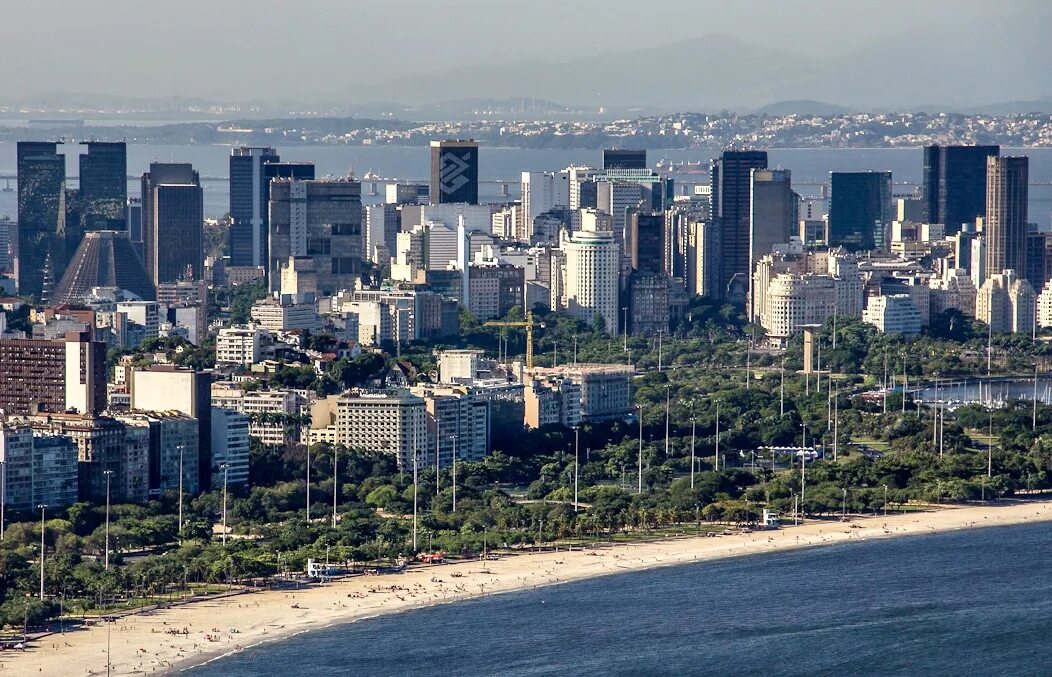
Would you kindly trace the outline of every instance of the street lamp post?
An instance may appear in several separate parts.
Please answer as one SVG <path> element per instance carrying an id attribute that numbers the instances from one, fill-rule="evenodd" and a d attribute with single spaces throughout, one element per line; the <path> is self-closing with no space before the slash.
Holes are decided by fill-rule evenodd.
<path id="1" fill-rule="evenodd" d="M 574 477 L 574 511 L 576 514 L 579 510 L 578 503 L 579 465 L 579 429 L 576 425 L 574 428 L 575 440 L 575 454 Z"/>
<path id="2" fill-rule="evenodd" d="M 883 512 L 885 517 L 887 516 L 888 494 L 888 488 L 887 484 L 883 484 L 884 493 L 884 497 Z"/>
<path id="3" fill-rule="evenodd" d="M 5 515 L 6 493 L 6 461 L 0 461 L 0 542 L 4 541 Z"/>
<path id="4" fill-rule="evenodd" d="M 696 428 L 696 419 L 692 415 L 691 420 L 691 436 L 690 459 L 690 486 L 693 491 L 695 482 L 695 450 Z"/>
<path id="5" fill-rule="evenodd" d="M 413 467 L 413 553 L 417 552 L 417 535 L 418 513 L 418 461 L 419 451 L 414 448 Z"/>
<path id="6" fill-rule="evenodd" d="M 622 311 L 624 316 L 623 331 L 624 340 L 623 347 L 623 352 L 628 352 L 627 337 L 627 317 L 628 307 L 622 307 Z"/>
<path id="7" fill-rule="evenodd" d="M 456 498 L 457 486 L 457 435 L 451 435 L 452 443 L 452 512 L 456 513 L 456 508 L 457 502 Z"/>
<path id="8" fill-rule="evenodd" d="M 222 543 L 225 547 L 227 540 L 227 500 L 228 478 L 228 463 L 222 463 L 220 467 L 223 471 L 223 486 L 222 509 L 223 510 L 222 521 L 223 532 L 222 535 Z"/>
<path id="9" fill-rule="evenodd" d="M 639 423 L 638 456 L 637 487 L 637 494 L 641 494 L 642 490 L 642 473 L 643 441 L 643 404 L 637 404 Z"/>
<path id="10" fill-rule="evenodd" d="M 179 447 L 179 539 L 182 540 L 183 536 L 183 453 L 184 445 L 180 444 Z"/>
<path id="11" fill-rule="evenodd" d="M 39 584 L 40 588 L 39 595 L 40 599 L 44 600 L 44 570 L 45 548 L 45 510 L 48 506 L 42 503 L 37 506 L 41 512 L 41 532 L 40 555 L 40 564 L 39 568 L 40 576 Z"/>
<path id="12" fill-rule="evenodd" d="M 669 445 L 670 441 L 670 396 L 671 384 L 666 384 L 666 409 L 665 432 L 665 455 L 666 459 L 669 457 L 670 451 Z"/>
<path id="13" fill-rule="evenodd" d="M 333 504 L 332 527 L 336 529 L 337 515 L 338 485 L 338 445 L 333 445 L 334 456 L 333 479 Z M 437 469 L 436 471 L 436 479 L 437 477 Z"/>
<path id="14" fill-rule="evenodd" d="M 716 400 L 715 436 L 715 471 L 719 471 L 719 461 L 720 425 L 720 416 L 719 418 L 720 401 Z"/>
<path id="15" fill-rule="evenodd" d="M 310 521 L 310 454 L 309 447 L 305 447 L 306 454 L 305 455 L 306 475 L 305 490 L 305 499 L 306 507 L 305 505 L 306 522 L 309 527 Z"/>
<path id="16" fill-rule="evenodd" d="M 106 498 L 105 521 L 105 540 L 104 563 L 104 569 L 108 571 L 109 567 L 109 558 L 110 548 L 109 533 L 110 511 L 110 485 L 112 470 L 106 470 L 102 473 L 106 476 Z"/>

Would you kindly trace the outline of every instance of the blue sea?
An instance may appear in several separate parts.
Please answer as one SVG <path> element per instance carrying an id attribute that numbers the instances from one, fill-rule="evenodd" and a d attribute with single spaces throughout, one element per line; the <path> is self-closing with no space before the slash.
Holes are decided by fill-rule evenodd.
<path id="1" fill-rule="evenodd" d="M 191 670 L 192 675 L 234 677 L 254 675 L 491 675 L 514 676 L 565 675 L 1052 675 L 1048 646 L 1052 625 L 1052 523 L 869 541 L 630 573 L 438 606 L 376 618 L 309 633 L 227 657 Z"/>

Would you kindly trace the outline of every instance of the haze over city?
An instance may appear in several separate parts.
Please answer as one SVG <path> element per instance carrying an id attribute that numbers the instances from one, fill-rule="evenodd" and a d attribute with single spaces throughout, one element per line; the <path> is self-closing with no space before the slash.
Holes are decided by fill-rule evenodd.
<path id="1" fill-rule="evenodd" d="M 432 103 L 461 99 L 538 97 L 569 106 L 640 106 L 660 109 L 709 111 L 757 107 L 783 100 L 809 99 L 864 110 L 969 107 L 1052 98 L 1052 74 L 1043 65 L 1052 54 L 1046 35 L 1052 8 L 1037 0 L 992 3 L 980 0 L 857 2 L 815 0 L 781 3 L 674 0 L 644 9 L 632 2 L 538 0 L 510 9 L 481 0 L 396 0 L 392 2 L 200 0 L 147 4 L 122 0 L 98 0 L 88 3 L 44 0 L 6 6 L 19 20 L 0 22 L 0 54 L 11 67 L 0 72 L 0 102 L 16 102 L 54 93 L 101 94 L 122 97 L 195 97 L 231 103 L 289 101 L 304 109 L 335 103 Z"/>

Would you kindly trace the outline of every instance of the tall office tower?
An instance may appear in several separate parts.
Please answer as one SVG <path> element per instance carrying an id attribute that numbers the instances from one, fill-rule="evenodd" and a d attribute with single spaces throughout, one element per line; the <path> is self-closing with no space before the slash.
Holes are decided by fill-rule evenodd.
<path id="1" fill-rule="evenodd" d="M 267 235 L 267 181 L 264 170 L 264 165 L 271 162 L 279 162 L 280 158 L 272 147 L 233 147 L 229 161 L 229 210 L 231 217 L 229 241 L 230 266 L 265 266 L 265 242 Z"/>
<path id="2" fill-rule="evenodd" d="M 663 213 L 633 211 L 629 214 L 625 242 L 627 253 L 630 257 L 632 269 L 636 271 L 645 271 L 659 273 L 665 272 L 665 221 Z"/>
<path id="3" fill-rule="evenodd" d="M 15 223 L 5 218 L 0 218 L 0 274 L 5 274 L 13 270 L 11 251 L 11 238 L 15 233 Z"/>
<path id="4" fill-rule="evenodd" d="M 202 279 L 204 274 L 203 255 L 203 195 L 198 172 L 189 164 L 151 163 L 149 172 L 142 175 L 142 198 L 144 261 L 147 272 L 155 286 L 161 283 L 178 281 L 186 278 L 188 270 L 194 279 Z"/>
<path id="5" fill-rule="evenodd" d="M 603 170 L 618 169 L 647 169 L 646 154 L 646 150 L 613 149 L 603 150 Z"/>
<path id="6" fill-rule="evenodd" d="M 478 204 L 479 160 L 479 143 L 473 140 L 444 140 L 431 142 L 431 174 L 430 199 L 432 204 L 453 203 Z"/>
<path id="7" fill-rule="evenodd" d="M 57 153 L 57 144 L 52 142 L 17 142 L 17 155 L 18 235 L 14 254 L 17 260 L 15 270 L 19 294 L 39 297 L 43 289 L 45 262 L 50 261 L 53 269 L 60 267 L 64 269 L 65 207 L 65 157 Z M 55 270 L 61 276 L 62 270 Z"/>
<path id="8" fill-rule="evenodd" d="M 755 169 L 766 169 L 768 160 L 766 151 L 724 151 L 721 156 L 713 161 L 711 172 L 711 192 L 712 216 L 716 224 L 720 246 L 720 250 L 716 260 L 721 264 L 715 297 L 744 304 L 751 275 L 749 268 L 751 171 Z"/>
<path id="9" fill-rule="evenodd" d="M 566 257 L 566 291 L 567 309 L 571 315 L 589 323 L 600 317 L 607 333 L 617 333 L 619 309 L 618 299 L 620 264 L 620 248 L 611 231 L 577 231 L 563 245 Z"/>
<path id="10" fill-rule="evenodd" d="M 111 288 L 128 291 L 145 300 L 155 300 L 156 292 L 126 231 L 90 231 L 86 233 L 52 295 L 51 302 L 55 304 L 77 304 L 90 296 L 93 288 Z"/>
<path id="11" fill-rule="evenodd" d="M 516 228 L 517 232 L 523 233 L 523 240 L 533 241 L 535 236 L 534 223 L 537 217 L 558 207 L 566 207 L 568 203 L 568 173 L 538 172 L 521 172 L 521 213 L 523 221 L 522 228 Z"/>
<path id="12" fill-rule="evenodd" d="M 850 251 L 887 250 L 890 240 L 889 230 L 892 220 L 892 177 L 890 172 L 831 172 L 831 191 L 829 221 L 829 247 L 842 246 Z"/>
<path id="13" fill-rule="evenodd" d="M 68 332 L 63 339 L 10 339 L 0 341 L 0 408 L 8 414 L 27 415 L 40 411 L 59 412 L 74 409 L 82 413 L 95 413 L 106 408 L 106 343 L 92 340 L 90 333 Z"/>
<path id="14" fill-rule="evenodd" d="M 88 153 L 79 155 L 79 204 L 80 226 L 83 232 L 98 230 L 120 231 L 129 228 L 126 220 L 127 190 L 127 155 L 125 142 L 84 142 Z"/>
<path id="15" fill-rule="evenodd" d="M 1027 213 L 1028 205 L 1028 157 L 987 157 L 986 194 L 986 209 L 984 223 L 984 231 L 986 243 L 986 279 L 1011 269 L 1021 278 L 1026 272 Z"/>
<path id="16" fill-rule="evenodd" d="M 125 207 L 125 219 L 127 226 L 128 235 L 131 242 L 138 245 L 142 244 L 142 204 L 141 197 L 129 197 Z"/>
<path id="17" fill-rule="evenodd" d="M 350 180 L 316 180 L 274 179 L 271 183 L 269 208 L 270 218 L 268 279 L 272 291 L 279 290 L 282 264 L 287 263 L 290 257 L 309 257 L 314 259 L 319 293 L 333 294 L 342 289 L 353 289 L 361 273 L 362 229 L 361 183 Z"/>
<path id="18" fill-rule="evenodd" d="M 799 197 L 791 188 L 791 174 L 789 170 L 769 170 L 753 169 L 751 173 L 750 195 L 749 268 L 752 272 L 760 258 L 771 253 L 774 245 L 788 242 L 795 229 L 798 219 Z M 754 299 L 752 287 L 753 275 L 749 274 L 749 304 L 751 321 L 756 321 L 758 317 L 754 308 Z"/>
<path id="19" fill-rule="evenodd" d="M 975 223 L 976 218 L 985 216 L 987 157 L 998 157 L 1000 148 L 996 145 L 978 146 L 944 146 L 932 145 L 924 148 L 923 182 L 922 187 L 922 220 L 926 223 L 943 223 L 947 236 L 959 232 L 962 223 Z"/>

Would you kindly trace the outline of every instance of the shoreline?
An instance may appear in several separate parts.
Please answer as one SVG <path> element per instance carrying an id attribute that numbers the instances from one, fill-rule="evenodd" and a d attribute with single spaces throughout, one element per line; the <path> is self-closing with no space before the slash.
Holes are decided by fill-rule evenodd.
<path id="1" fill-rule="evenodd" d="M 398 574 L 354 577 L 297 590 L 257 591 L 123 617 L 105 628 L 102 624 L 44 637 L 25 652 L 0 652 L 0 669 L 22 674 L 106 675 L 107 634 L 109 635 L 113 675 L 163 674 L 184 671 L 229 655 L 310 631 L 435 605 L 654 568 L 885 538 L 1052 521 L 1052 501 L 1015 501 L 993 505 L 943 507 L 924 512 L 858 517 L 848 521 L 813 521 L 776 530 L 712 537 L 690 535 L 628 544 L 601 544 L 594 548 L 509 554 L 490 561 L 471 560 L 432 567 L 418 566 Z M 185 630 L 188 634 L 167 634 L 171 630 Z"/>

